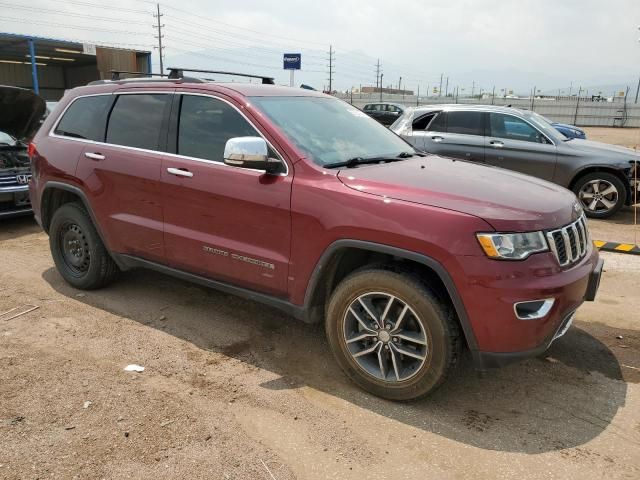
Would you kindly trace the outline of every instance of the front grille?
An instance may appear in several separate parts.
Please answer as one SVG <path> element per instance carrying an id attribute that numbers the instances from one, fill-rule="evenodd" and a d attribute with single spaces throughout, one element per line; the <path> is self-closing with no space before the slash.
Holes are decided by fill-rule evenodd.
<path id="1" fill-rule="evenodd" d="M 9 175 L 0 175 L 0 188 L 7 187 L 11 187 L 22 186 L 26 185 L 31 177 L 31 174 L 11 174 Z"/>
<path id="2" fill-rule="evenodd" d="M 550 247 L 558 262 L 562 266 L 568 266 L 576 263 L 586 255 L 588 248 L 589 236 L 586 223 L 586 219 L 583 214 L 577 221 L 558 229 L 547 232 L 547 237 Z"/>

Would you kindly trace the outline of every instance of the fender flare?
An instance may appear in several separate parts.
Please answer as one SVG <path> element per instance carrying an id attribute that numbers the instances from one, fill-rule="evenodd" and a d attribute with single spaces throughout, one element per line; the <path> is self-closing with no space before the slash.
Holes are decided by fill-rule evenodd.
<path id="1" fill-rule="evenodd" d="M 330 259 L 341 249 L 352 248 L 391 255 L 391 256 L 408 260 L 421 264 L 433 270 L 443 283 L 451 299 L 462 328 L 467 344 L 475 359 L 478 348 L 476 338 L 464 305 L 453 280 L 443 265 L 433 258 L 423 254 L 383 244 L 353 239 L 341 239 L 330 244 L 324 251 L 317 263 L 311 275 L 305 292 L 304 307 L 305 313 L 310 311 L 313 294 L 329 264 Z"/>

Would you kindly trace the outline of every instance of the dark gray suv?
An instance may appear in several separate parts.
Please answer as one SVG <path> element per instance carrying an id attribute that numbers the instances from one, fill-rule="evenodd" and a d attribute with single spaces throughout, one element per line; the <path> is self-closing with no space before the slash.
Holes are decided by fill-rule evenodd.
<path id="1" fill-rule="evenodd" d="M 572 190 L 581 201 L 588 217 L 603 218 L 613 215 L 625 204 L 630 205 L 640 196 L 634 170 L 640 163 L 640 155 L 631 149 L 580 139 L 569 139 L 556 130 L 545 118 L 533 112 L 504 107 L 460 105 L 435 105 L 405 109 L 404 114 L 389 128 L 420 150 L 470 161 L 483 163 L 517 171 L 550 181 Z"/>

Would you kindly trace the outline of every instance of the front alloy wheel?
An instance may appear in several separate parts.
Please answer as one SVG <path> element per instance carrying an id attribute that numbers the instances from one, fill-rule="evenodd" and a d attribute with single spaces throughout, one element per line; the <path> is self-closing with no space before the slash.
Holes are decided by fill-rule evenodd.
<path id="1" fill-rule="evenodd" d="M 594 218 L 604 218 L 609 217 L 616 213 L 624 204 L 626 197 L 626 190 L 620 178 L 608 172 L 595 172 L 584 176 L 577 181 L 574 187 L 574 192 L 580 201 L 584 209 L 587 216 Z"/>
<path id="2" fill-rule="evenodd" d="M 400 382 L 413 377 L 425 363 L 429 354 L 427 334 L 421 319 L 405 302 L 391 294 L 378 292 L 359 295 L 348 308 L 343 320 L 343 334 L 349 353 L 362 370 L 377 379 L 387 382 Z"/>

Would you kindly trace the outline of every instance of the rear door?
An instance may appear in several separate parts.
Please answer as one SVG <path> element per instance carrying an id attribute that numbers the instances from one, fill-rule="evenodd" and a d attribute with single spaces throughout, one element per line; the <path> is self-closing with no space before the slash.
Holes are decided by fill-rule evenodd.
<path id="1" fill-rule="evenodd" d="M 170 152 L 163 163 L 162 172 L 166 252 L 169 263 L 176 268 L 270 294 L 284 296 L 286 292 L 290 249 L 290 200 L 292 176 L 283 160 L 283 170 L 281 175 L 266 175 L 264 172 L 228 166 L 223 163 L 223 153 L 227 140 L 235 137 L 263 135 L 233 103 L 221 97 L 192 93 L 176 94 L 170 132 Z M 270 156 L 283 158 L 270 146 Z"/>
<path id="2" fill-rule="evenodd" d="M 488 133 L 485 146 L 487 162 L 493 165 L 531 175 L 550 181 L 553 179 L 556 162 L 556 148 L 552 141 L 537 129 L 523 119 L 508 114 L 489 112 Z"/>
<path id="3" fill-rule="evenodd" d="M 102 142 L 87 144 L 79 161 L 76 175 L 83 182 L 90 195 L 92 206 L 111 249 L 116 252 L 132 255 L 159 262 L 164 262 L 163 221 L 160 180 L 160 172 L 162 161 L 162 152 L 166 147 L 166 130 L 171 106 L 172 92 L 145 93 L 137 91 L 120 91 L 114 96 L 106 124 L 106 134 Z"/>
<path id="4" fill-rule="evenodd" d="M 451 111 L 447 112 L 441 112 L 428 124 L 426 135 L 424 135 L 425 151 L 454 158 L 477 162 L 485 162 L 485 144 L 484 133 L 485 113 L 477 111 Z"/>

